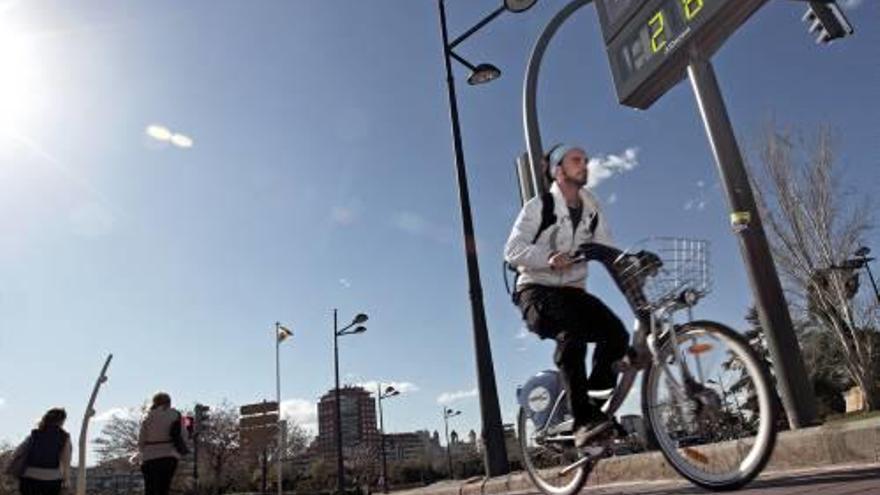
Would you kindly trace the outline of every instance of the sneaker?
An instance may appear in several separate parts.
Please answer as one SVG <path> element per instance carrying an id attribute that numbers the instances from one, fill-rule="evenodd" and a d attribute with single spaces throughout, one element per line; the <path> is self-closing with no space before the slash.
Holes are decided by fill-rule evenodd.
<path id="1" fill-rule="evenodd" d="M 601 417 L 585 425 L 577 427 L 574 432 L 575 448 L 582 449 L 588 445 L 589 443 L 598 439 L 610 432 L 614 424 L 613 419 L 606 417 Z"/>

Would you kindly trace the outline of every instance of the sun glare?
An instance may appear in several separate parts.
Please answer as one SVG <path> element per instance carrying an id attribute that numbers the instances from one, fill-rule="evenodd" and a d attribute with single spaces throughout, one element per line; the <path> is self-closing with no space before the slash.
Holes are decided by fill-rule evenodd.
<path id="1" fill-rule="evenodd" d="M 36 98 L 37 70 L 39 61 L 37 57 L 31 40 L 21 32 L 9 25 L 9 20 L 0 15 L 0 132 L 9 133 L 20 133 L 28 118 L 33 115 L 37 103 Z"/>

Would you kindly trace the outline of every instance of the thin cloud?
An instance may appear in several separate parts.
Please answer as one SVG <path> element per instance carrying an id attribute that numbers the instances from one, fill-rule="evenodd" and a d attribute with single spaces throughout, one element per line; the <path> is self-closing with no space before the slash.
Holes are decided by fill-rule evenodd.
<path id="1" fill-rule="evenodd" d="M 446 392 L 442 393 L 437 399 L 437 403 L 441 405 L 446 405 L 455 401 L 477 397 L 478 393 L 478 389 L 474 387 L 474 389 L 466 391 Z"/>
<path id="2" fill-rule="evenodd" d="M 697 189 L 696 193 L 685 201 L 683 208 L 686 211 L 703 211 L 710 202 L 706 193 L 706 182 L 700 180 L 695 183 Z"/>
<path id="3" fill-rule="evenodd" d="M 420 215 L 414 212 L 408 211 L 400 211 L 395 214 L 393 218 L 393 223 L 396 228 L 414 236 L 426 238 L 441 243 L 450 243 L 449 230 L 441 226 L 431 224 L 430 222 Z"/>
<path id="4" fill-rule="evenodd" d="M 282 400 L 280 407 L 282 417 L 303 428 L 308 432 L 312 434 L 317 434 L 318 428 L 317 403 L 304 399 L 294 398 L 292 399 Z"/>
<path id="5" fill-rule="evenodd" d="M 854 10 L 858 8 L 863 4 L 863 0 L 840 0 L 840 4 L 844 9 L 849 10 Z"/>
<path id="6" fill-rule="evenodd" d="M 347 289 L 352 287 L 352 286 L 351 282 L 347 279 L 345 278 L 340 278 L 339 280 L 339 284 L 343 287 Z"/>
<path id="7" fill-rule="evenodd" d="M 179 148 L 186 149 L 192 148 L 194 144 L 193 139 L 185 134 L 173 132 L 166 126 L 158 124 L 150 124 L 145 130 L 146 135 L 156 141 L 162 143 L 169 143 L 174 146 Z"/>
<path id="8" fill-rule="evenodd" d="M 6 402 L 7 401 L 3 398 L 0 398 L 0 408 L 3 408 L 5 406 Z"/>
<path id="9" fill-rule="evenodd" d="M 334 206 L 331 211 L 331 218 L 334 223 L 341 225 L 350 225 L 355 222 L 356 216 L 354 210 L 350 208 L 339 206 Z"/>
<path id="10" fill-rule="evenodd" d="M 611 205 L 616 203 L 618 199 L 618 197 L 616 193 L 611 193 L 608 198 L 607 200 L 607 204 Z"/>
<path id="11" fill-rule="evenodd" d="M 137 417 L 136 410 L 132 408 L 115 407 L 97 414 L 93 419 L 94 421 L 99 422 L 108 421 L 115 418 L 124 419 L 132 419 Z"/>
<path id="12" fill-rule="evenodd" d="M 622 154 L 618 155 L 611 154 L 590 159 L 588 166 L 589 168 L 589 178 L 587 187 L 592 189 L 608 178 L 631 170 L 638 166 L 638 148 L 627 148 Z"/>

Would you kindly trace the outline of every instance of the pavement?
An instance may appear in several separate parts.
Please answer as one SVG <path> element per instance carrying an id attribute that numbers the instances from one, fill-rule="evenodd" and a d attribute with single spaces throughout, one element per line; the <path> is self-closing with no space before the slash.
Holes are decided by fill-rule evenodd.
<path id="1" fill-rule="evenodd" d="M 834 423 L 792 431 L 780 432 L 776 447 L 764 474 L 750 486 L 736 493 L 809 494 L 880 494 L 880 416 L 868 419 Z M 618 493 L 669 494 L 706 493 L 686 482 L 668 465 L 659 452 L 646 453 L 608 458 L 600 461 L 591 474 L 584 492 L 590 494 Z M 396 492 L 400 495 L 488 495 L 514 493 L 532 493 L 536 491 L 526 473 L 515 472 L 502 477 L 447 481 L 412 490 Z"/>
<path id="2" fill-rule="evenodd" d="M 855 464 L 764 474 L 743 489 L 733 493 L 740 495 L 880 495 L 880 464 Z M 582 495 L 685 495 L 710 493 L 685 481 L 643 482 L 619 483 L 598 486 L 591 486 L 582 491 Z M 537 494 L 537 489 L 514 492 L 518 495 Z"/>

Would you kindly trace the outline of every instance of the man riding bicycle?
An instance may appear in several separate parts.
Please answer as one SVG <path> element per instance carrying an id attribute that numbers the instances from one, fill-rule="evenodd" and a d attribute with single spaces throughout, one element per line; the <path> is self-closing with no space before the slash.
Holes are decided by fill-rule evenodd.
<path id="1" fill-rule="evenodd" d="M 514 299 L 521 310 L 528 329 L 543 339 L 552 338 L 557 342 L 554 360 L 561 373 L 573 417 L 575 445 L 580 448 L 612 427 L 614 422 L 589 400 L 588 391 L 612 389 L 616 383 L 616 374 L 612 365 L 626 354 L 630 338 L 623 324 L 605 304 L 585 290 L 587 273 L 586 263 L 576 263 L 572 256 L 575 250 L 584 243 L 613 244 L 606 223 L 595 197 L 585 187 L 588 177 L 588 157 L 582 148 L 559 144 L 551 150 L 546 158 L 550 176 L 554 179 L 549 195 L 537 196 L 526 203 L 516 219 L 504 251 L 505 260 L 519 272 Z M 585 362 L 588 342 L 596 343 L 592 371 L 588 379 L 586 375 Z M 551 199 L 552 209 L 543 202 Z"/>

